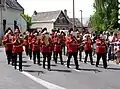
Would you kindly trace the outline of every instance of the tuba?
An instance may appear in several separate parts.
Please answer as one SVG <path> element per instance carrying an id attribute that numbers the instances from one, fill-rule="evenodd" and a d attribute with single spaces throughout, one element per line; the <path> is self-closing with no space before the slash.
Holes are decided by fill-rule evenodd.
<path id="1" fill-rule="evenodd" d="M 43 42 L 46 44 L 44 45 L 49 45 L 49 37 L 45 36 Z"/>

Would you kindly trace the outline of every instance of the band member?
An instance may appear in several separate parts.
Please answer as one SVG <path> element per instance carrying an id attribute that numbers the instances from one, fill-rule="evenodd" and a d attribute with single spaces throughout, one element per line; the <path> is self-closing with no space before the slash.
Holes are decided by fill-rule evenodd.
<path id="1" fill-rule="evenodd" d="M 33 58 L 34 64 L 36 64 L 36 55 L 37 57 L 37 64 L 40 65 L 40 39 L 38 33 L 39 32 L 34 32 L 34 35 L 32 40 L 32 44 Z"/>
<path id="2" fill-rule="evenodd" d="M 61 46 L 62 40 L 59 32 L 56 36 L 55 34 L 53 41 L 54 39 L 54 50 L 55 58 L 54 58 L 56 65 L 57 63 L 58 54 L 59 54 L 61 62 L 61 65 L 65 64 L 63 63 L 62 52 L 62 44 Z"/>
<path id="3" fill-rule="evenodd" d="M 88 54 L 90 58 L 91 65 L 93 65 L 92 50 L 92 41 L 89 35 L 87 35 L 86 38 L 86 40 L 84 40 L 84 46 L 85 54 L 86 55 L 85 58 L 84 64 L 85 63 L 87 62 Z"/>
<path id="4" fill-rule="evenodd" d="M 75 65 L 76 65 L 76 69 L 80 69 L 79 68 L 77 57 L 77 48 L 78 50 L 77 40 L 75 36 L 73 34 L 75 33 L 72 31 L 69 32 L 71 33 L 66 39 L 66 43 L 68 55 L 67 66 L 69 69 L 70 61 L 70 60 L 72 56 L 74 57 Z"/>
<path id="5" fill-rule="evenodd" d="M 106 60 L 107 49 L 106 48 L 107 46 L 103 38 L 101 37 L 103 36 L 98 36 L 98 40 L 97 38 L 96 43 L 97 49 L 96 47 L 97 58 L 96 67 L 98 67 L 100 59 L 102 56 L 103 64 L 104 68 L 107 68 L 107 58 Z"/>
<path id="6" fill-rule="evenodd" d="M 65 47 L 66 37 L 65 38 L 66 34 L 63 32 L 61 32 L 61 36 L 62 42 L 61 40 L 62 48 L 64 51 L 63 50 L 64 54 L 65 56 L 65 49 L 66 45 Z"/>
<path id="7" fill-rule="evenodd" d="M 81 32 L 77 32 L 77 40 L 78 48 L 79 56 L 79 60 L 82 61 L 82 52 L 84 48 L 83 49 L 82 37 Z"/>
<path id="8" fill-rule="evenodd" d="M 28 37 L 28 54 L 30 58 L 31 61 L 32 58 L 32 43 L 33 33 L 31 32 Z"/>
<path id="9" fill-rule="evenodd" d="M 9 65 L 12 60 L 12 36 L 13 32 L 12 32 L 11 28 L 8 28 L 6 31 L 4 37 L 3 35 L 2 43 L 3 43 L 5 47 L 6 53 L 8 63 Z"/>
<path id="10" fill-rule="evenodd" d="M 22 59 L 23 45 L 23 39 L 21 35 L 20 36 L 20 31 L 18 27 L 16 27 L 14 36 L 12 40 L 13 48 L 12 53 L 13 51 L 13 60 L 15 68 L 16 70 L 17 62 L 17 55 L 19 55 L 19 71 L 22 71 Z"/>
<path id="11" fill-rule="evenodd" d="M 26 55 L 28 56 L 28 38 L 29 32 L 27 30 L 24 34 L 24 39 L 23 44 L 25 48 Z"/>
<path id="12" fill-rule="evenodd" d="M 43 67 L 45 70 L 45 66 L 46 58 L 47 56 L 48 68 L 49 72 L 51 70 L 50 65 L 51 58 L 52 52 L 52 39 L 49 34 L 48 32 L 44 31 L 42 35 L 40 40 L 41 46 L 41 51 L 43 55 Z"/>

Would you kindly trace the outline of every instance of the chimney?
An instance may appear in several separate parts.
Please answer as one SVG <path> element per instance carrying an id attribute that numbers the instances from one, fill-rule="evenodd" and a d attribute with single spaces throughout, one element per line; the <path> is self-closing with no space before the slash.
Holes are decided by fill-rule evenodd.
<path id="1" fill-rule="evenodd" d="M 67 17 L 67 10 L 65 8 L 64 13 Z"/>
<path id="2" fill-rule="evenodd" d="M 34 15 L 37 15 L 37 11 L 34 11 Z"/>

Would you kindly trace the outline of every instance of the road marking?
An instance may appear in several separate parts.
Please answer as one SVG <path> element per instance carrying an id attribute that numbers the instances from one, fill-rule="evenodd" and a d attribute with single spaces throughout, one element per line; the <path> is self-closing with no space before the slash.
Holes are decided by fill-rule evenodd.
<path id="1" fill-rule="evenodd" d="M 22 74 L 28 77 L 38 83 L 49 89 L 67 89 L 59 86 L 46 81 L 36 77 L 32 75 L 27 72 L 24 71 L 20 73 L 22 73 Z M 19 71 L 19 67 L 17 66 L 16 67 Z"/>
<path id="2" fill-rule="evenodd" d="M 54 84 L 48 82 L 39 78 L 35 77 L 28 73 L 23 71 L 24 72 L 20 72 L 25 75 L 36 82 L 40 84 L 49 89 L 67 89 Z"/>

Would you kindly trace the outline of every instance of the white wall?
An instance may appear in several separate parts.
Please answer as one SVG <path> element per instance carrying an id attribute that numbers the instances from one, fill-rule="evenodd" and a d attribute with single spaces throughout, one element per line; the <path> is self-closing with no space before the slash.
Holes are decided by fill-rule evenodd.
<path id="1" fill-rule="evenodd" d="M 21 15 L 21 11 L 9 8 L 7 8 L 5 12 L 5 10 L 2 10 L 2 20 L 5 19 L 6 21 L 6 30 L 8 27 L 12 27 L 10 28 L 14 29 L 14 20 L 18 21 L 17 22 L 17 24 L 23 33 L 27 28 L 27 23 L 26 22 Z M 1 30 L 3 30 L 3 28 L 1 28 L 1 9 L 0 12 L 0 39 L 1 37 L 2 33 L 1 35 Z"/>
<path id="2" fill-rule="evenodd" d="M 48 31 L 48 32 L 52 32 L 51 31 L 54 27 L 52 22 L 41 23 L 37 22 L 39 23 L 33 23 L 31 27 L 32 28 L 45 28 L 46 27 Z"/>

